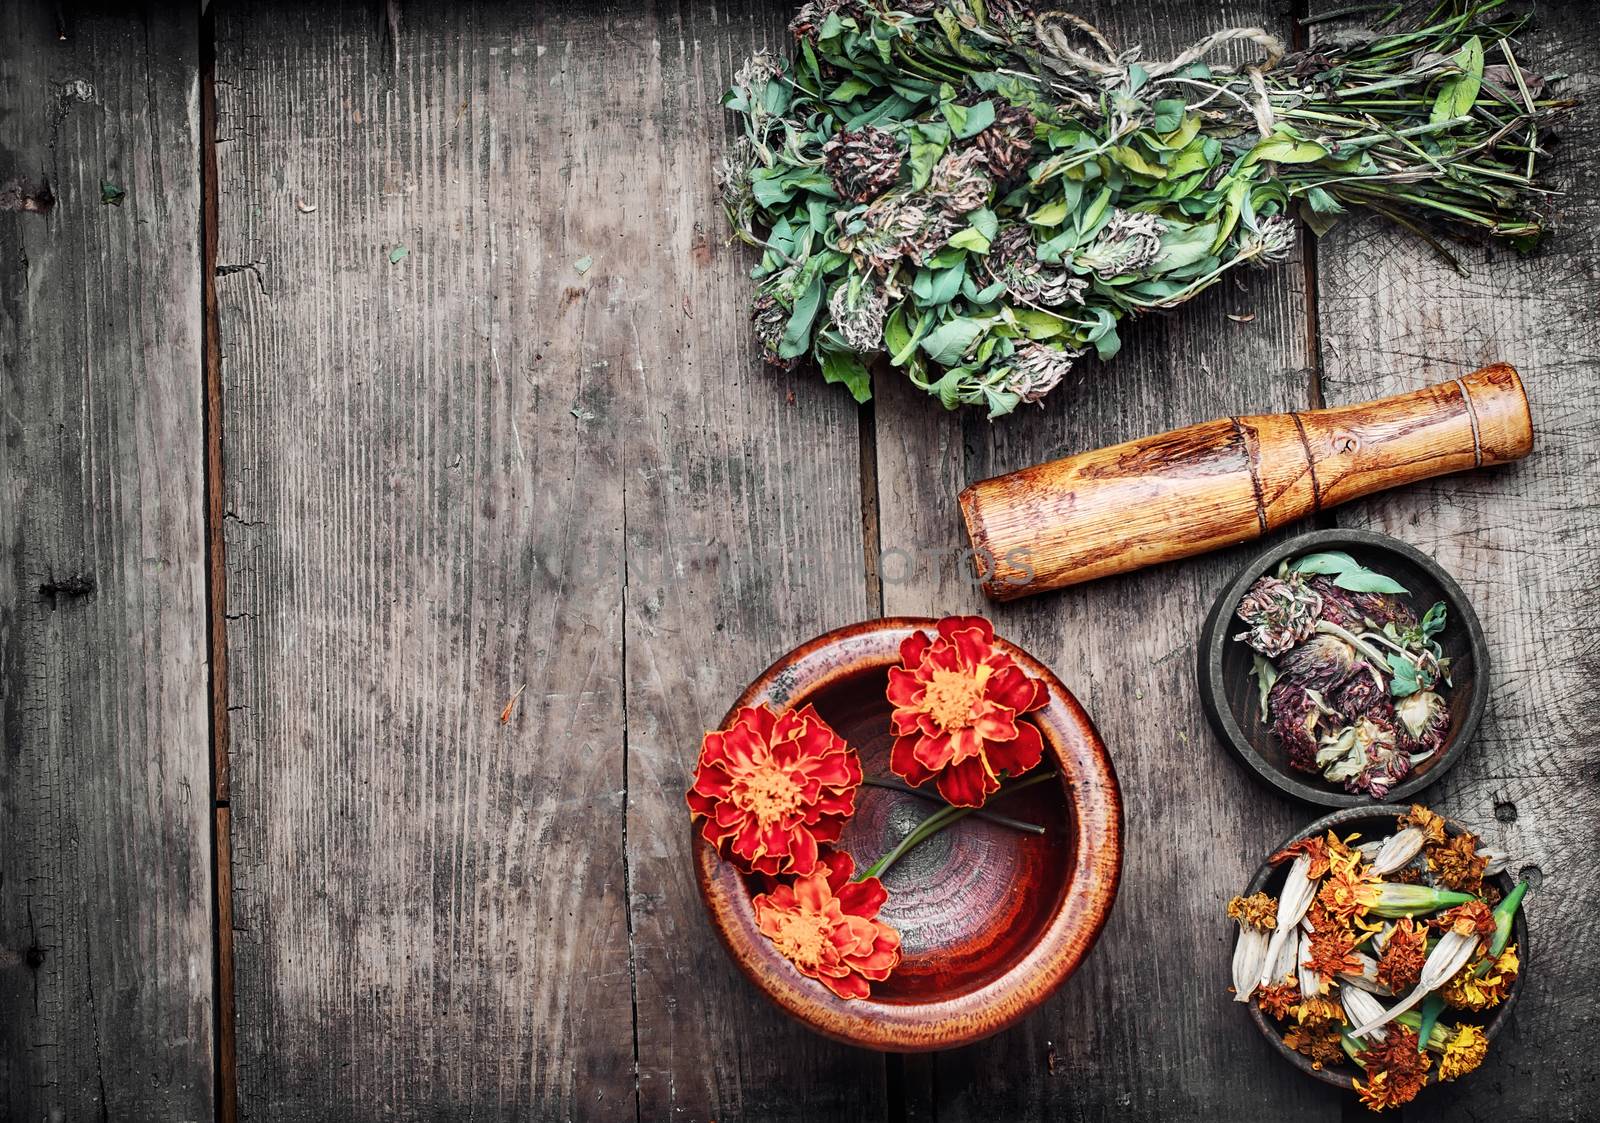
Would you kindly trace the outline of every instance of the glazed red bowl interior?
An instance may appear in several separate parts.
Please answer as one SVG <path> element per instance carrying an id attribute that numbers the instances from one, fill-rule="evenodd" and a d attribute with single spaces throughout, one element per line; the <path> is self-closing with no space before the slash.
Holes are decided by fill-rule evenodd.
<path id="1" fill-rule="evenodd" d="M 1088 716 L 1054 675 L 1024 652 L 1001 640 L 1002 647 L 1049 688 L 1049 703 L 1031 716 L 1047 747 L 1043 768 L 1056 768 L 1060 782 L 1039 785 L 998 800 L 987 809 L 1047 828 L 1042 837 L 969 816 L 905 854 L 883 878 L 889 897 L 880 917 L 902 933 L 903 962 L 865 999 L 846 1001 L 797 971 L 756 930 L 751 898 L 759 890 L 695 832 L 694 849 L 701 888 L 720 938 L 746 975 L 782 1008 L 822 1033 L 856 1044 L 884 1050 L 913 1051 L 951 1047 L 995 1033 L 1037 1007 L 1067 978 L 1090 949 L 1110 912 L 1121 867 L 1120 798 L 1110 760 Z M 748 688 L 730 710 L 765 702 L 778 710 L 810 704 L 860 754 L 866 776 L 892 778 L 887 762 L 892 741 L 885 687 L 901 641 L 915 629 L 934 630 L 934 620 L 889 618 L 828 633 L 782 658 Z M 840 844 L 863 869 L 942 805 L 919 796 L 864 785 Z"/>

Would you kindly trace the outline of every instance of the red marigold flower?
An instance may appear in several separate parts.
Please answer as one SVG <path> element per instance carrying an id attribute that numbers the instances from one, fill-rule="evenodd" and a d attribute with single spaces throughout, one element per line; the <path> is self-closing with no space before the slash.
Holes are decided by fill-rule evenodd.
<path id="1" fill-rule="evenodd" d="M 855 808 L 855 793 L 863 778 L 859 757 L 810 706 L 777 714 L 764 705 L 739 709 L 730 728 L 705 734 L 693 784 L 685 796 L 692 816 L 703 819 L 702 836 L 747 872 L 775 875 L 783 873 L 809 874 L 818 867 L 819 843 L 836 841 Z"/>
<path id="2" fill-rule="evenodd" d="M 867 997 L 872 981 L 884 981 L 901 959 L 899 932 L 876 918 L 888 895 L 877 877 L 853 882 L 854 864 L 848 853 L 830 850 L 820 858 L 815 871 L 754 897 L 753 902 L 759 929 L 803 973 L 846 999 Z"/>
<path id="3" fill-rule="evenodd" d="M 1028 676 L 1010 656 L 994 647 L 994 629 L 986 619 L 970 617 L 947 617 L 939 622 L 937 639 L 919 631 L 904 640 L 900 649 L 903 666 L 890 669 L 887 696 L 895 708 L 890 723 L 896 738 L 889 763 L 893 772 L 915 787 L 935 778 L 938 793 L 950 804 L 966 807 L 980 807 L 1000 786 L 999 773 L 1015 777 L 1037 766 L 1044 748 L 1039 730 L 1019 717 L 1043 707 L 1048 700 L 1046 685 Z"/>

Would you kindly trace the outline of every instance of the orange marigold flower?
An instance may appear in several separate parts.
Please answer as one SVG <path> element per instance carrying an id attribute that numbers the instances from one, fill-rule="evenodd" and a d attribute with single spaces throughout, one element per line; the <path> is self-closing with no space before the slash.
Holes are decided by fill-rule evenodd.
<path id="1" fill-rule="evenodd" d="M 1334 999 L 1318 995 L 1306 996 L 1291 1012 L 1297 1023 L 1310 1027 L 1340 1026 L 1344 1019 L 1344 1012 L 1340 1003 Z"/>
<path id="2" fill-rule="evenodd" d="M 1324 908 L 1320 906 L 1311 915 L 1312 930 L 1309 943 L 1310 953 L 1304 964 L 1326 982 L 1333 982 L 1341 972 L 1362 974 L 1362 961 L 1355 951 L 1357 939 L 1355 933 L 1340 923 Z"/>
<path id="3" fill-rule="evenodd" d="M 1294 1013 L 1301 1000 L 1297 982 L 1292 979 L 1287 981 L 1255 989 L 1255 997 L 1262 1011 L 1275 1019 L 1284 1020 Z"/>
<path id="4" fill-rule="evenodd" d="M 853 883 L 854 863 L 847 853 L 832 850 L 821 857 L 814 872 L 754 897 L 753 904 L 759 929 L 804 974 L 815 979 L 844 999 L 865 998 L 870 992 L 870 982 L 885 980 L 901 959 L 900 933 L 876 918 L 888 895 L 877 877 Z"/>
<path id="5" fill-rule="evenodd" d="M 1376 980 L 1398 995 L 1407 991 L 1419 981 L 1421 970 L 1426 959 L 1427 930 L 1409 916 L 1397 921 L 1386 942 L 1376 970 Z"/>
<path id="6" fill-rule="evenodd" d="M 1442 817 L 1421 805 L 1413 804 L 1410 808 L 1409 812 L 1399 818 L 1398 825 L 1401 829 L 1408 827 L 1416 828 L 1423 833 L 1429 843 L 1440 844 L 1445 841 L 1444 821 Z"/>
<path id="7" fill-rule="evenodd" d="M 1486 1055 L 1488 1041 L 1484 1030 L 1476 1025 L 1464 1024 L 1458 1027 L 1454 1035 L 1448 1042 L 1440 1059 L 1438 1078 L 1442 1082 L 1451 1081 L 1469 1073 L 1481 1065 Z"/>
<path id="8" fill-rule="evenodd" d="M 970 617 L 947 617 L 939 622 L 937 639 L 918 630 L 900 645 L 902 666 L 890 669 L 887 696 L 894 707 L 890 723 L 896 738 L 889 763 L 892 771 L 914 787 L 933 779 L 941 796 L 955 806 L 978 807 L 1000 787 L 1000 773 L 1015 777 L 1037 766 L 1044 747 L 1038 729 L 1019 717 L 1044 707 L 1049 696 L 1043 683 L 1028 676 L 1009 655 L 994 647 L 994 629 L 986 619 Z"/>
<path id="9" fill-rule="evenodd" d="M 1491 961 L 1485 957 L 1471 962 L 1449 980 L 1439 992 L 1447 1004 L 1458 1009 L 1481 1011 L 1499 1005 L 1509 992 L 1518 975 L 1520 967 L 1516 946 L 1512 945 Z"/>
<path id="10" fill-rule="evenodd" d="M 1379 902 L 1379 883 L 1369 875 L 1359 872 L 1336 860 L 1333 868 L 1319 890 L 1318 901 L 1331 916 L 1341 923 L 1352 924 Z"/>
<path id="11" fill-rule="evenodd" d="M 1341 1063 L 1344 1057 L 1339 1028 L 1319 1023 L 1315 1025 L 1292 1025 L 1283 1036 L 1284 1045 L 1310 1058 L 1313 1068 L 1319 1070 L 1326 1065 Z"/>
<path id="12" fill-rule="evenodd" d="M 1313 882 L 1323 877 L 1338 864 L 1353 869 L 1360 859 L 1360 853 L 1352 848 L 1330 829 L 1324 837 L 1310 837 L 1291 844 L 1271 856 L 1269 862 L 1275 865 L 1303 855 L 1309 859 L 1307 875 Z"/>
<path id="13" fill-rule="evenodd" d="M 1488 859 L 1477 855 L 1477 839 L 1470 835 L 1455 835 L 1442 844 L 1429 846 L 1426 851 L 1427 864 L 1430 872 L 1438 883 L 1448 888 L 1476 894 L 1481 888 Z"/>
<path id="14" fill-rule="evenodd" d="M 864 775 L 858 756 L 810 706 L 777 714 L 763 705 L 739 709 L 730 728 L 705 734 L 694 781 L 686 796 L 692 817 L 703 819 L 702 836 L 748 872 L 775 875 L 785 873 L 810 874 L 817 866 L 820 843 L 836 841 L 855 808 L 855 795 Z"/>
<path id="15" fill-rule="evenodd" d="M 1463 936 L 1477 935 L 1480 940 L 1492 937 L 1497 927 L 1492 911 L 1480 901 L 1474 900 L 1452 908 L 1431 919 L 1429 923 L 1441 932 L 1454 931 Z"/>
<path id="16" fill-rule="evenodd" d="M 1353 1084 L 1364 1105 L 1374 1110 L 1398 1106 L 1412 1100 L 1423 1087 L 1432 1059 L 1419 1049 L 1417 1033 L 1406 1026 L 1392 1023 L 1385 1028 L 1383 1041 L 1373 1041 L 1355 1058 L 1368 1074 L 1369 1079 L 1365 1089 L 1358 1080 Z"/>
<path id="17" fill-rule="evenodd" d="M 1277 903 L 1275 899 L 1263 892 L 1259 892 L 1249 897 L 1236 896 L 1229 901 L 1227 907 L 1227 916 L 1243 925 L 1262 931 L 1275 930 Z"/>

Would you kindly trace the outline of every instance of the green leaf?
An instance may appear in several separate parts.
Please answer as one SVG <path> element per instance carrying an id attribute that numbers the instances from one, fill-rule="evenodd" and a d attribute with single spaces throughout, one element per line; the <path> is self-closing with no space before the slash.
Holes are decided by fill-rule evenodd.
<path id="1" fill-rule="evenodd" d="M 884 330 L 884 340 L 886 348 L 893 357 L 891 361 L 897 365 L 904 361 L 902 356 L 911 349 L 913 342 L 913 334 L 906 322 L 906 306 L 901 303 L 887 319 Z"/>
<path id="2" fill-rule="evenodd" d="M 1040 226 L 1057 226 L 1066 218 L 1068 211 L 1067 205 L 1064 199 L 1058 199 L 1039 208 L 1026 217 L 1029 223 Z"/>
<path id="3" fill-rule="evenodd" d="M 1347 570 L 1334 577 L 1333 582 L 1336 586 L 1352 591 L 1392 594 L 1408 594 L 1406 587 L 1385 575 L 1362 568 L 1355 570 Z"/>
<path id="4" fill-rule="evenodd" d="M 843 104 L 851 101 L 862 94 L 870 92 L 875 87 L 857 77 L 851 77 L 846 79 L 827 95 L 827 101 Z"/>
<path id="5" fill-rule="evenodd" d="M 980 231 L 987 239 L 992 240 L 998 233 L 999 220 L 991 209 L 984 207 L 971 212 L 966 216 L 969 223 Z"/>
<path id="6" fill-rule="evenodd" d="M 1430 639 L 1443 631 L 1447 623 L 1447 605 L 1443 600 L 1432 605 L 1420 621 L 1420 632 L 1424 639 Z"/>
<path id="7" fill-rule="evenodd" d="M 1218 223 L 1190 226 L 1169 224 L 1168 229 L 1161 239 L 1161 255 L 1149 271 L 1158 274 L 1183 268 L 1209 255 L 1211 245 L 1219 229 Z"/>
<path id="8" fill-rule="evenodd" d="M 1360 569 L 1360 564 L 1350 554 L 1334 551 L 1306 554 L 1294 561 L 1290 567 L 1291 572 L 1306 574 L 1338 574 L 1347 570 Z"/>
<path id="9" fill-rule="evenodd" d="M 872 396 L 870 372 L 861 358 L 853 352 L 826 350 L 820 353 L 821 369 L 826 383 L 843 383 L 858 403 L 866 403 Z"/>
<path id="10" fill-rule="evenodd" d="M 1041 340 L 1056 337 L 1064 333 L 1068 325 L 1062 318 L 1041 310 L 1024 308 L 1020 309 L 1013 308 L 1009 310 L 1013 318 L 1030 340 Z"/>
<path id="11" fill-rule="evenodd" d="M 1259 142 L 1246 157 L 1246 164 L 1265 161 L 1287 164 L 1312 163 L 1328 156 L 1328 150 L 1321 145 L 1310 141 L 1299 141 L 1278 133 Z"/>
<path id="12" fill-rule="evenodd" d="M 1251 673 L 1257 679 L 1260 716 L 1263 723 L 1270 722 L 1268 703 L 1269 693 L 1281 673 L 1273 662 L 1258 652 L 1252 652 L 1253 664 Z"/>
<path id="13" fill-rule="evenodd" d="M 1415 665 L 1397 653 L 1392 653 L 1386 657 L 1392 674 L 1390 692 L 1393 697 L 1405 697 L 1417 692 L 1420 688 L 1416 676 Z"/>
<path id="14" fill-rule="evenodd" d="M 820 270 L 815 270 L 804 290 L 796 300 L 779 345 L 778 352 L 781 358 L 796 358 L 805 354 L 808 349 L 810 330 L 822 302 L 823 286 L 823 277 Z"/>
<path id="15" fill-rule="evenodd" d="M 962 356 L 987 327 L 987 321 L 968 317 L 956 317 L 930 332 L 921 342 L 921 347 L 932 361 L 946 367 L 951 367 L 957 364 Z"/>
<path id="16" fill-rule="evenodd" d="M 957 137 L 963 139 L 968 139 L 988 128 L 994 122 L 996 115 L 994 103 L 990 101 L 983 101 L 967 108 L 964 122 L 960 126 L 951 123 Z"/>
<path id="17" fill-rule="evenodd" d="M 1164 179 L 1168 174 L 1166 168 L 1150 163 L 1132 146 L 1123 145 L 1111 148 L 1111 155 L 1116 162 L 1136 173 L 1158 179 Z"/>
<path id="18" fill-rule="evenodd" d="M 395 246 L 390 251 L 388 255 L 389 264 L 397 264 L 409 255 L 409 249 L 404 246 Z M 592 262 L 592 258 L 586 257 L 579 260 L 575 265 L 580 273 L 584 273 Z"/>
<path id="19" fill-rule="evenodd" d="M 1163 134 L 1173 133 L 1183 124 L 1186 104 L 1182 99 L 1160 99 L 1153 104 L 1153 127 L 1156 132 Z"/>
<path id="20" fill-rule="evenodd" d="M 1462 73 L 1442 84 L 1428 121 L 1431 125 L 1470 114 L 1480 91 L 1484 68 L 1484 52 L 1480 37 L 1472 36 L 1452 59 Z"/>
<path id="21" fill-rule="evenodd" d="M 126 189 L 109 181 L 102 181 L 101 188 L 101 198 L 102 204 L 107 205 L 121 206 L 127 194 Z"/>
<path id="22" fill-rule="evenodd" d="M 948 241 L 949 245 L 966 249 L 979 254 L 986 254 L 990 247 L 990 240 L 974 227 L 969 227 L 957 232 Z"/>

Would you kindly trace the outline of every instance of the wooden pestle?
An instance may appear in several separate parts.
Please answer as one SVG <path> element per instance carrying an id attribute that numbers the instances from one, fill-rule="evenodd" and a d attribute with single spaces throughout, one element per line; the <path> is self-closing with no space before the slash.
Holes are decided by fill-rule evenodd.
<path id="1" fill-rule="evenodd" d="M 971 485 L 959 497 L 981 585 L 992 599 L 1009 600 L 1244 542 L 1304 516 L 1380 490 L 1452 472 L 1516 460 L 1532 451 L 1530 408 L 1515 368 L 1499 362 L 1462 377 L 1392 397 L 1322 410 L 1224 418 L 1038 465 Z"/>

